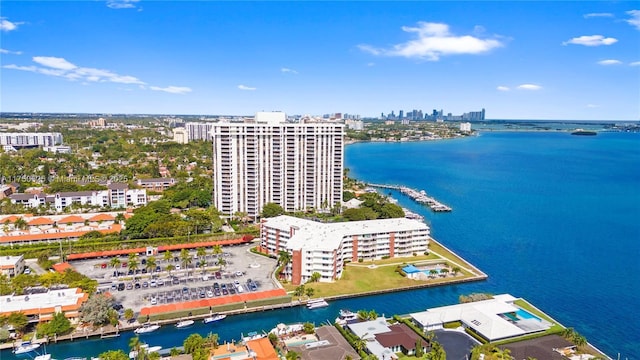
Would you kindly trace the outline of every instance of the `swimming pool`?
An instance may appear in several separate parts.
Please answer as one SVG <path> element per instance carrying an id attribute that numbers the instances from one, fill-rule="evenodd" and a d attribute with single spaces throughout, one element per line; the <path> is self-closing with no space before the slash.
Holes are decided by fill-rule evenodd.
<path id="1" fill-rule="evenodd" d="M 517 316 L 521 319 L 534 319 L 538 321 L 542 321 L 540 318 L 522 309 L 518 309 L 516 312 Z"/>

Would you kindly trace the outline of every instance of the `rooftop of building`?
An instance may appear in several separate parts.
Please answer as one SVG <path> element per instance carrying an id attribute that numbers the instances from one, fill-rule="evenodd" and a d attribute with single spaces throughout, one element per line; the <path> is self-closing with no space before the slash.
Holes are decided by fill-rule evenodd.
<path id="1" fill-rule="evenodd" d="M 53 312 L 55 308 L 60 307 L 62 311 L 77 310 L 82 303 L 88 298 L 88 294 L 84 293 L 80 288 L 68 288 L 70 289 L 50 290 L 45 293 L 41 293 L 26 295 L 10 295 L 0 296 L 0 302 L 1 306 L 0 315 L 5 315 L 14 312 L 22 312 L 28 315 Z"/>
<path id="2" fill-rule="evenodd" d="M 264 222 L 267 226 L 288 232 L 293 228 L 294 234 L 286 245 L 290 250 L 298 250 L 304 248 L 306 250 L 333 250 L 337 248 L 344 237 L 357 235 L 380 234 L 385 234 L 391 232 L 399 232 L 421 230 L 430 230 L 427 225 L 417 220 L 402 218 L 385 219 L 358 221 L 331 223 L 322 223 L 310 220 L 292 217 L 287 215 L 283 215 L 272 218 L 268 218 Z"/>
<path id="3" fill-rule="evenodd" d="M 22 259 L 23 259 L 23 255 L 18 255 L 20 256 L 1 256 L 0 259 L 0 268 L 13 267 Z"/>

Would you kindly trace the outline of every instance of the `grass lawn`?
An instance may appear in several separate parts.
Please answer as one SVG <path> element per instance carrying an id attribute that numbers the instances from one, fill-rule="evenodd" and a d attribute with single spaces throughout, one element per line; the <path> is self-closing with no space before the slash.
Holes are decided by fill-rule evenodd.
<path id="1" fill-rule="evenodd" d="M 333 283 L 311 283 L 305 284 L 305 287 L 315 289 L 314 297 L 327 297 L 339 295 L 363 293 L 380 290 L 397 289 L 424 284 L 444 284 L 453 279 L 460 279 L 471 276 L 465 275 L 459 275 L 454 278 L 450 277 L 444 278 L 439 277 L 425 281 L 421 280 L 414 280 L 404 277 L 395 271 L 396 266 L 380 266 L 372 269 L 364 266 L 347 265 L 341 279 Z M 284 284 L 286 291 L 294 291 L 296 285 Z M 406 260 L 415 260 L 415 258 L 406 258 Z"/>

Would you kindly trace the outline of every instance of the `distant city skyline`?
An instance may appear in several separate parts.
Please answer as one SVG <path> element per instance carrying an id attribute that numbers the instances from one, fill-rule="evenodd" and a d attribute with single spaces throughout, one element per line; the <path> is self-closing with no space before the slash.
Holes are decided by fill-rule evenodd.
<path id="1" fill-rule="evenodd" d="M 488 119 L 591 120 L 640 120 L 640 6 L 635 2 L 296 2 L 192 2 L 113 0 L 88 2 L 3 1 L 0 22 L 0 112 L 68 113 L 250 115 L 260 111 L 282 110 L 288 114 L 319 115 L 334 112 L 358 114 L 363 118 L 376 118 L 389 111 L 438 108 L 456 115 L 486 107 Z"/>

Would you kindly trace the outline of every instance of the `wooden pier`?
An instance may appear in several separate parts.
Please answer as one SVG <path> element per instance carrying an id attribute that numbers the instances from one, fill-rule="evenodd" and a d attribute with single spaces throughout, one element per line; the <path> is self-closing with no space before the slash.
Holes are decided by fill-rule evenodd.
<path id="1" fill-rule="evenodd" d="M 421 204 L 427 205 L 432 211 L 437 212 L 451 212 L 452 208 L 436 200 L 435 198 L 428 196 L 424 190 L 419 191 L 405 186 L 370 183 L 366 185 L 373 187 L 397 190 L 406 195 L 415 201 Z"/>

